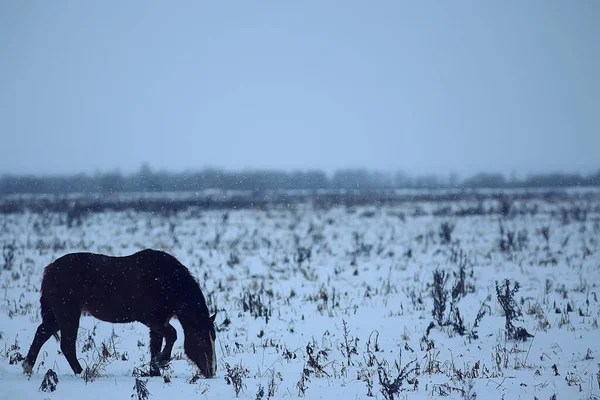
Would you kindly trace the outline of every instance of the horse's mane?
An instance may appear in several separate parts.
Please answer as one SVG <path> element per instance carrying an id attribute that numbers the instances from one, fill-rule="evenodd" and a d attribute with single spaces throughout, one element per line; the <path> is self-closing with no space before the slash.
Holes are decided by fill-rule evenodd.
<path id="1" fill-rule="evenodd" d="M 199 310 L 201 316 L 208 317 L 209 313 L 206 301 L 200 287 L 197 279 L 192 274 L 189 269 L 182 264 L 176 259 L 174 258 L 178 265 L 175 271 L 178 287 L 181 292 L 178 294 L 183 298 L 188 300 L 188 306 L 189 305 Z M 194 301 L 190 305 L 189 301 Z"/>

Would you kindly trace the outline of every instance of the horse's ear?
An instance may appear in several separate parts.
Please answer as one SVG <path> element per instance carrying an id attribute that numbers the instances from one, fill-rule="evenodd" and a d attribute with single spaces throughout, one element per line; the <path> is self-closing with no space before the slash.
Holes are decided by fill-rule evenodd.
<path id="1" fill-rule="evenodd" d="M 211 317 L 210 315 L 210 319 L 212 323 L 214 323 L 216 316 L 216 311 Z"/>

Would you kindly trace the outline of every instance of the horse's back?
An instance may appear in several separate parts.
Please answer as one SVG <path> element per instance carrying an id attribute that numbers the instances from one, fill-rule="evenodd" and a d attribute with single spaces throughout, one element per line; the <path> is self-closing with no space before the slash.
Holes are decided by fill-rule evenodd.
<path id="1" fill-rule="evenodd" d="M 97 253 L 87 252 L 77 252 L 65 254 L 57 259 L 46 267 L 43 275 L 51 279 L 86 278 L 99 279 L 106 275 L 134 274 L 137 275 L 168 273 L 173 272 L 174 269 L 185 268 L 172 256 L 162 251 L 149 249 L 145 249 L 129 255 L 123 256 L 111 256 Z"/>
<path id="2" fill-rule="evenodd" d="M 127 256 L 111 256 L 87 252 L 69 253 L 59 258 L 46 267 L 42 284 L 42 294 L 56 307 L 62 307 L 66 304 L 71 307 L 87 311 L 99 319 L 114 322 L 130 322 L 144 317 L 145 313 L 159 310 L 169 312 L 173 307 L 173 299 L 180 270 L 185 268 L 172 256 L 161 251 L 146 249 Z"/>

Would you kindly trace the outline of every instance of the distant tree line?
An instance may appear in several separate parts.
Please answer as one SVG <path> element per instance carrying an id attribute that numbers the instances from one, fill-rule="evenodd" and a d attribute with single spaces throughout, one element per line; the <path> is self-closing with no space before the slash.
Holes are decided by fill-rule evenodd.
<path id="1" fill-rule="evenodd" d="M 531 175 L 523 179 L 508 179 L 501 173 L 480 173 L 462 180 L 454 174 L 444 177 L 433 175 L 411 177 L 403 172 L 387 173 L 362 169 L 352 169 L 338 170 L 331 177 L 319 170 L 288 172 L 270 170 L 234 172 L 216 169 L 205 169 L 200 171 L 175 173 L 154 171 L 147 165 L 143 165 L 136 173 L 126 175 L 116 171 L 91 175 L 79 174 L 68 176 L 3 175 L 0 179 L 0 194 L 37 194 L 147 192 L 166 192 L 199 191 L 207 189 L 264 191 L 282 189 L 312 190 L 321 189 L 354 189 L 367 190 L 411 188 L 417 189 L 456 188 L 513 188 L 528 187 L 535 188 L 544 187 L 551 188 L 600 186 L 600 171 L 586 176 L 575 174 L 556 173 Z"/>

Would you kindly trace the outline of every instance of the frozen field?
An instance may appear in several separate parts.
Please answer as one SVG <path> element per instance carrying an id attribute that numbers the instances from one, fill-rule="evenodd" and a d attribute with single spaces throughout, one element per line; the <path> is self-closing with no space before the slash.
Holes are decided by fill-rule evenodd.
<path id="1" fill-rule="evenodd" d="M 541 198 L 504 204 L 494 201 L 471 203 L 465 201 L 410 203 L 395 206 L 312 209 L 309 205 L 265 210 L 215 211 L 188 210 L 164 215 L 135 212 L 106 212 L 87 215 L 78 225 L 67 227 L 65 214 L 9 214 L 0 216 L 0 240 L 4 257 L 0 259 L 0 399 L 137 399 L 135 375 L 149 367 L 148 329 L 139 323 L 116 325 L 82 315 L 77 347 L 81 364 L 92 372 L 86 378 L 74 375 L 53 337 L 44 345 L 30 379 L 22 373 L 20 357 L 27 353 L 39 321 L 39 289 L 43 267 L 66 252 L 89 251 L 122 256 L 146 247 L 167 250 L 189 268 L 197 278 L 212 311 L 217 311 L 217 378 L 194 378 L 196 371 L 183 355 L 183 332 L 177 320 L 172 321 L 178 333 L 173 360 L 163 374 L 167 377 L 141 378 L 153 399 L 268 398 L 353 398 L 422 399 L 429 398 L 506 399 L 600 399 L 600 286 L 600 202 L 597 196 L 586 200 L 547 202 Z M 59 381 L 54 392 L 39 390 L 48 368 L 56 372 Z"/>

